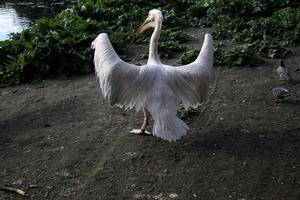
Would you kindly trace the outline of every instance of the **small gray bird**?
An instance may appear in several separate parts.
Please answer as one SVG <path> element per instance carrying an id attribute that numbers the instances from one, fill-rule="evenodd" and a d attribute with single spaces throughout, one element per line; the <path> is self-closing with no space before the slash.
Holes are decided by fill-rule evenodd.
<path id="1" fill-rule="evenodd" d="M 284 99 L 286 97 L 290 96 L 290 94 L 288 90 L 282 87 L 276 87 L 272 89 L 272 93 L 274 97 L 278 98 L 280 100 Z"/>
<path id="2" fill-rule="evenodd" d="M 277 70 L 276 70 L 279 75 L 281 80 L 291 81 L 289 80 L 291 80 L 291 76 L 288 70 L 283 61 L 284 60 L 280 60 L 279 62 L 279 66 L 278 66 Z"/>
<path id="3" fill-rule="evenodd" d="M 263 33 L 263 40 L 264 44 L 271 42 L 273 38 L 271 37 L 273 36 L 268 35 L 268 31 L 266 30 L 264 30 Z"/>

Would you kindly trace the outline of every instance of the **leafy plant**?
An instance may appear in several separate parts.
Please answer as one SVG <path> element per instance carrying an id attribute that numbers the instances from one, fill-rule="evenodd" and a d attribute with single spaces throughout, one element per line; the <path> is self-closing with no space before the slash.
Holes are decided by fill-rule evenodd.
<path id="1" fill-rule="evenodd" d="M 51 19 L 41 19 L 32 27 L 16 34 L 12 34 L 9 40 L 0 43 L 0 51 L 15 58 L 15 61 L 6 65 L 1 67 L 0 80 L 0 84 L 15 84 L 41 78 L 54 77 L 61 75 L 66 76 L 74 74 L 83 74 L 91 72 L 93 68 L 91 56 L 92 52 L 90 45 L 94 38 L 101 32 L 107 32 L 109 35 L 115 49 L 119 52 L 124 51 L 126 44 L 135 43 L 148 43 L 149 34 L 143 37 L 136 39 L 133 32 L 152 8 L 160 8 L 165 15 L 164 25 L 169 28 L 162 31 L 159 48 L 162 57 L 170 57 L 173 52 L 181 52 L 185 49 L 180 45 L 186 38 L 182 31 L 177 27 L 182 27 L 187 25 L 206 12 L 192 1 L 179 0 L 171 1 L 161 1 L 155 0 L 147 3 L 143 0 L 131 0 L 127 1 L 123 0 L 78 0 L 69 8 Z M 199 15 L 198 11 L 203 13 Z"/>
<path id="2" fill-rule="evenodd" d="M 192 114 L 196 112 L 196 110 L 191 108 L 186 108 L 188 109 L 184 108 L 185 107 L 181 104 L 180 104 L 177 110 L 177 116 L 182 119 L 186 119 L 192 115 Z"/>
<path id="3" fill-rule="evenodd" d="M 180 63 L 183 64 L 188 64 L 194 61 L 197 57 L 199 53 L 199 50 L 194 48 L 187 50 L 182 54 L 182 56 L 180 58 Z"/>
<path id="4" fill-rule="evenodd" d="M 188 63 L 198 53 L 194 49 L 187 50 L 181 45 L 188 38 L 183 34 L 182 27 L 189 26 L 212 26 L 214 38 L 231 40 L 235 46 L 227 51 L 218 46 L 215 51 L 215 64 L 233 66 L 254 65 L 259 62 L 259 57 L 264 56 L 274 58 L 279 58 L 288 55 L 285 45 L 296 44 L 300 42 L 300 9 L 297 0 L 272 0 L 268 1 L 258 0 L 201 0 L 197 1 L 177 0 L 172 1 L 118 0 L 78 0 L 66 10 L 51 19 L 41 19 L 32 27 L 17 34 L 12 34 L 9 40 L 0 42 L 0 51 L 15 60 L 0 66 L 0 84 L 15 84 L 41 78 L 54 77 L 61 75 L 66 76 L 74 74 L 84 74 L 93 71 L 92 58 L 92 51 L 90 45 L 94 38 L 101 32 L 108 33 L 115 49 L 119 52 L 125 52 L 126 45 L 134 43 L 149 44 L 150 32 L 139 38 L 135 38 L 134 34 L 135 30 L 152 8 L 159 8 L 164 14 L 164 28 L 161 35 L 159 46 L 159 51 L 162 57 L 171 57 L 174 52 L 185 52 L 181 59 L 183 63 Z M 262 39 L 264 30 L 268 31 L 273 40 L 263 45 Z"/>
<path id="5" fill-rule="evenodd" d="M 50 20 L 44 19 L 39 20 L 32 28 L 24 30 L 23 32 L 11 35 L 11 39 L 1 43 L 1 49 L 5 49 L 7 54 L 16 56 L 15 62 L 7 65 L 0 77 L 0 82 L 9 83 L 16 83 L 29 81 L 36 78 L 43 78 L 56 76 L 60 74 L 79 74 L 91 72 L 92 68 L 90 64 L 91 50 L 87 46 L 96 36 L 96 31 L 101 30 L 109 30 L 109 29 L 106 23 L 99 23 L 93 20 L 85 20 L 72 12 L 68 11 L 65 11 Z"/>
<path id="6" fill-rule="evenodd" d="M 231 41 L 235 47 L 229 50 L 224 50 L 220 47 L 217 47 L 215 53 L 215 64 L 219 65 L 236 66 L 241 66 L 248 65 L 252 66 L 259 63 L 259 57 L 279 58 L 283 58 L 287 56 L 289 52 L 285 47 L 286 45 L 300 43 L 300 31 L 299 27 L 300 13 L 300 7 L 296 0 L 282 0 L 274 1 L 252 0 L 227 0 L 209 1 L 205 1 L 208 8 L 207 13 L 207 17 L 213 22 L 213 34 L 215 39 L 226 39 Z M 270 39 L 270 41 L 263 41 L 264 31 Z"/>

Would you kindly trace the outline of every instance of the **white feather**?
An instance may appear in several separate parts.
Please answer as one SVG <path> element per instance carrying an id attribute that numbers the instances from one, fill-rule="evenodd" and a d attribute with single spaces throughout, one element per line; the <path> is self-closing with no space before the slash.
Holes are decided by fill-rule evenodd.
<path id="1" fill-rule="evenodd" d="M 170 85 L 173 90 L 180 98 L 185 108 L 191 107 L 196 108 L 199 104 L 199 103 L 203 101 L 207 93 L 208 84 L 212 71 L 214 54 L 214 50 L 212 36 L 206 33 L 204 42 L 200 53 L 197 58 L 193 63 L 186 65 L 174 68 L 167 67 L 167 73 L 166 77 Z"/>
<path id="2" fill-rule="evenodd" d="M 162 64 L 153 64 L 138 66 L 127 63 L 120 59 L 114 50 L 108 38 L 107 34 L 101 33 L 94 41 L 92 45 L 95 49 L 94 59 L 95 69 L 103 96 L 108 100 L 111 105 L 116 105 L 120 107 L 131 108 L 138 110 L 142 108 L 147 109 L 151 114 L 154 120 L 153 134 L 166 140 L 174 141 L 184 136 L 189 128 L 183 121 L 176 116 L 177 108 L 181 101 L 185 107 L 195 107 L 204 100 L 207 91 L 209 78 L 212 72 L 213 62 L 213 42 L 211 34 L 206 34 L 203 46 L 199 55 L 193 63 L 184 66 L 174 67 Z"/>

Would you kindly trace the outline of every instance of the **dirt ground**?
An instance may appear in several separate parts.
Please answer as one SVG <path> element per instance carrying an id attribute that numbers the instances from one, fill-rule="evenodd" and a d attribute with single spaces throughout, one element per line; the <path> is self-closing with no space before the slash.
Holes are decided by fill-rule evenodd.
<path id="1" fill-rule="evenodd" d="M 171 143 L 152 136 L 138 136 L 129 134 L 129 131 L 140 126 L 143 114 L 111 107 L 102 99 L 94 74 L 70 79 L 51 80 L 0 89 L 0 186 L 11 186 L 25 190 L 30 195 L 29 199 L 116 200 L 128 199 L 165 200 L 170 199 L 191 200 L 195 199 L 208 200 L 223 200 L 227 199 L 242 200 L 296 200 L 300 198 L 300 85 L 292 85 L 279 80 L 274 67 L 278 60 L 268 60 L 256 68 L 236 68 L 216 67 L 207 100 L 192 116 L 185 120 L 191 128 L 188 134 L 179 141 Z M 300 48 L 293 48 L 293 55 L 284 61 L 294 78 L 300 81 Z M 272 101 L 271 89 L 276 86 L 283 86 L 290 89 L 292 96 L 280 103 Z M 24 199 L 20 195 L 0 191 L 0 199 Z"/>

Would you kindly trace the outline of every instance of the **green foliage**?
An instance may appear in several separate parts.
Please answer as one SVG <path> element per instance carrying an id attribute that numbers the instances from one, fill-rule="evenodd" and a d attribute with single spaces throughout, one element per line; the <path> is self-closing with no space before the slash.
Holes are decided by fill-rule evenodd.
<path id="1" fill-rule="evenodd" d="M 274 42 L 265 44 L 261 42 L 257 41 L 255 42 L 246 44 L 238 45 L 230 50 L 226 51 L 219 47 L 216 47 L 215 52 L 215 65 L 224 65 L 229 67 L 246 66 L 254 66 L 260 63 L 261 63 L 261 61 L 260 57 L 262 56 L 272 58 L 282 58 L 286 57 L 289 53 L 290 52 L 286 49 L 280 46 L 278 43 Z"/>
<path id="2" fill-rule="evenodd" d="M 262 39 L 263 31 L 265 30 L 277 41 L 283 41 L 287 43 L 296 43 L 300 41 L 299 28 L 300 12 L 299 3 L 297 4 L 296 0 L 273 0 L 269 1 L 259 0 L 217 0 L 209 2 L 209 8 L 207 12 L 208 18 L 214 22 L 213 29 L 215 37 L 222 39 L 233 39 L 239 42 L 251 42 Z"/>
<path id="3" fill-rule="evenodd" d="M 177 0 L 173 1 L 157 1 L 131 0 L 127 1 L 123 0 L 78 0 L 70 8 L 51 19 L 41 19 L 32 27 L 17 34 L 12 34 L 10 39 L 0 43 L 0 52 L 4 52 L 8 55 L 15 58 L 15 61 L 6 65 L 1 67 L 0 80 L 0 84 L 15 84 L 30 81 L 34 79 L 41 78 L 54 77 L 59 75 L 84 74 L 93 71 L 92 58 L 92 53 L 90 45 L 94 38 L 101 32 L 107 32 L 114 47 L 119 52 L 124 50 L 127 44 L 135 42 L 145 44 L 149 42 L 149 33 L 138 39 L 134 37 L 134 33 L 137 27 L 144 19 L 150 9 L 159 8 L 164 12 L 164 25 L 169 28 L 162 31 L 160 42 L 158 47 L 162 57 L 170 57 L 173 52 L 181 52 L 185 49 L 180 45 L 186 38 L 182 31 L 178 27 L 202 23 L 198 20 L 207 11 L 194 1 Z"/>
<path id="4" fill-rule="evenodd" d="M 237 66 L 252 66 L 260 62 L 259 61 L 259 60 L 257 52 L 258 52 L 259 45 L 255 44 L 242 44 L 244 45 L 239 45 L 225 53 L 224 56 L 223 63 L 219 63 L 225 65 L 226 65 L 230 67 Z"/>
<path id="5" fill-rule="evenodd" d="M 273 0 L 269 1 L 257 0 L 211 0 L 206 2 L 207 7 L 208 5 L 207 16 L 213 22 L 213 34 L 215 39 L 224 39 L 231 40 L 236 46 L 230 50 L 224 50 L 220 47 L 216 48 L 215 55 L 215 64 L 219 65 L 236 66 L 243 66 L 245 65 L 252 66 L 259 63 L 259 57 L 279 58 L 283 58 L 287 56 L 289 52 L 284 46 L 290 44 L 295 44 L 300 42 L 300 7 L 296 0 Z M 266 32 L 268 37 L 272 38 L 267 41 L 263 41 L 264 32 Z"/>
<path id="6" fill-rule="evenodd" d="M 214 39 L 227 39 L 234 43 L 233 48 L 226 50 L 218 46 L 215 50 L 215 64 L 231 66 L 254 65 L 259 62 L 259 56 L 274 58 L 280 58 L 285 56 L 289 53 L 283 46 L 300 43 L 300 8 L 296 0 L 272 0 L 268 1 L 258 0 L 201 0 L 197 1 L 181 0 L 170 1 L 120 0 L 77 0 L 70 8 L 51 19 L 41 19 L 32 27 L 17 34 L 12 34 L 9 40 L 0 42 L 0 52 L 4 53 L 11 58 L 14 58 L 14 62 L 9 62 L 1 66 L 0 73 L 0 84 L 14 84 L 40 78 L 54 77 L 60 75 L 82 74 L 91 72 L 93 69 L 90 45 L 94 38 L 101 32 L 107 32 L 117 52 L 124 51 L 126 44 L 135 43 L 140 43 L 148 45 L 151 31 L 138 38 L 133 35 L 136 29 L 143 21 L 150 9 L 159 8 L 164 14 L 164 23 L 165 27 L 162 32 L 158 48 L 162 57 L 168 58 L 172 56 L 173 52 L 185 52 L 181 58 L 181 63 L 187 63 L 195 59 L 198 51 L 194 49 L 187 50 L 180 44 L 186 41 L 186 37 L 181 28 L 185 26 L 212 26 Z M 264 29 L 274 38 L 269 42 L 261 42 Z"/>
<path id="7" fill-rule="evenodd" d="M 16 61 L 5 68 L 4 72 L 0 78 L 0 82 L 9 83 L 16 83 L 29 81 L 35 78 L 42 78 L 56 76 L 59 74 L 64 74 L 66 75 L 74 73 L 78 74 L 91 72 L 92 68 L 89 61 L 91 56 L 91 50 L 86 46 L 97 36 L 96 32 L 100 30 L 108 30 L 108 27 L 106 23 L 99 23 L 93 20 L 86 20 L 70 11 L 65 11 L 50 20 L 44 19 L 39 20 L 32 28 L 27 29 L 20 33 L 12 34 L 10 40 L 1 43 L 1 49 L 5 49 L 7 54 L 16 56 Z"/>
<path id="8" fill-rule="evenodd" d="M 300 42 L 300 27 L 299 23 L 300 17 L 300 8 L 290 8 L 288 7 L 275 12 L 272 16 L 263 18 L 258 18 L 252 19 L 248 21 L 245 21 L 238 26 L 234 24 L 232 28 L 240 30 L 234 34 L 234 40 L 241 42 L 252 42 L 256 40 L 262 39 L 263 32 L 264 30 L 272 37 L 274 41 L 283 41 L 285 44 L 298 43 Z M 230 32 L 225 31 L 225 34 L 228 38 Z M 220 33 L 218 30 L 216 33 Z"/>
<path id="9" fill-rule="evenodd" d="M 177 116 L 182 119 L 186 119 L 192 115 L 194 112 L 195 114 L 195 110 L 191 108 L 185 109 L 187 108 L 184 108 L 182 104 L 180 104 L 177 110 Z"/>
<path id="10" fill-rule="evenodd" d="M 223 50 L 222 46 L 217 45 L 214 52 L 214 65 L 233 67 L 244 66 L 248 66 L 252 67 L 257 65 L 257 64 L 261 63 L 261 56 L 272 58 L 283 58 L 290 54 L 288 50 L 282 47 L 277 43 L 273 42 L 265 44 L 257 40 L 256 42 L 245 44 L 238 45 L 228 50 Z M 197 57 L 200 51 L 192 47 L 192 49 L 186 50 L 183 54 L 180 59 L 180 64 L 187 64 L 193 62 Z"/>
<path id="11" fill-rule="evenodd" d="M 284 58 L 288 56 L 290 52 L 290 51 L 280 45 L 280 44 L 276 42 L 272 42 L 266 45 L 261 46 L 261 47 L 258 52 L 259 55 L 270 58 L 276 58 L 276 59 L 280 58 Z"/>
<path id="12" fill-rule="evenodd" d="M 197 49 L 193 48 L 189 50 L 186 50 L 180 58 L 180 63 L 183 64 L 187 64 L 193 62 L 197 57 L 199 53 L 199 50 Z"/>
<path id="13" fill-rule="evenodd" d="M 183 32 L 177 28 L 168 28 L 162 30 L 161 33 L 160 39 L 158 45 L 158 51 L 160 55 L 160 57 L 165 58 L 170 58 L 172 57 L 174 53 L 179 53 L 184 51 L 185 47 L 180 44 L 187 41 L 187 35 Z M 144 36 L 138 38 L 137 37 L 135 42 L 137 43 L 141 43 L 146 45 L 149 44 L 150 40 L 150 36 L 151 32 L 147 32 Z M 147 58 L 148 54 L 148 48 L 146 53 L 147 54 L 141 58 Z"/>

